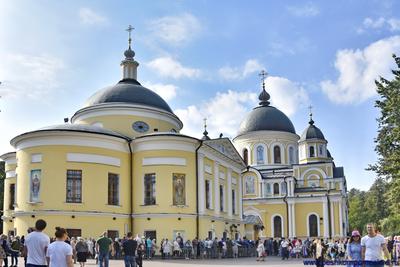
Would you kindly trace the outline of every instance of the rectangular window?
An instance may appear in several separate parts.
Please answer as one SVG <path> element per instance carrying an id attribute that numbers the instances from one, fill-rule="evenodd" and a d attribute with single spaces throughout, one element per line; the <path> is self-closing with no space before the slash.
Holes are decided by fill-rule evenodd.
<path id="1" fill-rule="evenodd" d="M 10 184 L 9 193 L 9 210 L 14 210 L 15 204 L 15 184 Z"/>
<path id="2" fill-rule="evenodd" d="M 206 199 L 206 207 L 207 209 L 211 209 L 211 201 L 210 186 L 210 181 L 206 180 L 205 183 Z"/>
<path id="3" fill-rule="evenodd" d="M 119 175 L 117 174 L 108 173 L 108 205 L 119 205 Z"/>
<path id="4" fill-rule="evenodd" d="M 82 171 L 80 170 L 67 170 L 66 201 L 66 202 L 71 203 L 81 203 L 82 201 Z"/>
<path id="5" fill-rule="evenodd" d="M 82 232 L 81 229 L 66 229 L 67 233 L 70 238 L 73 237 L 78 238 L 76 237 L 80 237 L 82 236 Z"/>
<path id="6" fill-rule="evenodd" d="M 234 215 L 236 212 L 236 197 L 235 190 L 232 190 L 232 214 Z"/>
<path id="7" fill-rule="evenodd" d="M 173 205 L 185 205 L 186 203 L 185 181 L 185 174 L 180 174 L 174 173 L 173 176 Z"/>
<path id="8" fill-rule="evenodd" d="M 119 232 L 116 230 L 108 230 L 107 233 L 107 237 L 111 239 L 112 240 L 116 240 L 114 239 L 119 238 Z"/>
<path id="9" fill-rule="evenodd" d="M 149 174 L 145 174 L 144 179 L 144 194 L 145 192 L 144 199 L 144 205 L 155 205 L 156 203 L 156 192 L 155 188 L 156 182 L 156 177 L 155 173 L 151 173 Z"/>
<path id="10" fill-rule="evenodd" d="M 152 240 L 156 239 L 157 238 L 156 233 L 156 231 L 154 230 L 148 230 L 144 231 L 144 234 L 145 238 L 149 238 L 148 237 Z"/>
<path id="11" fill-rule="evenodd" d="M 224 190 L 223 185 L 220 185 L 219 192 L 220 190 L 219 194 L 220 192 L 220 211 L 223 212 L 224 210 Z"/>

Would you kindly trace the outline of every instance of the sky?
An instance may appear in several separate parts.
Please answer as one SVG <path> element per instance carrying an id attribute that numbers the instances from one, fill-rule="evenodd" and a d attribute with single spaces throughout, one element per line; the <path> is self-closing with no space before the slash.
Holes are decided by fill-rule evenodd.
<path id="1" fill-rule="evenodd" d="M 30 1 L 24 0 L 12 1 L 0 0 L 0 154 L 14 150 L 8 142 L 17 135 L 49 125 L 62 124 L 65 117 L 70 117 L 84 105 L 86 99 L 103 87 L 117 83 L 121 78 L 120 63 L 127 45 L 128 34 L 125 30 L 130 24 L 136 29 L 132 32 L 132 47 L 136 54 L 135 59 L 139 62 L 138 81 L 161 95 L 184 123 L 182 133 L 201 138 L 203 130 L 203 118 L 207 118 L 209 136 L 216 138 L 221 133 L 231 138 L 235 137 L 241 121 L 257 105 L 261 84 L 258 74 L 263 68 L 270 74 L 265 82 L 272 104 L 288 115 L 300 136 L 308 124 L 308 106 L 312 105 L 314 123 L 324 134 L 336 165 L 344 167 L 349 188 L 369 189 L 375 178 L 375 174 L 364 169 L 377 160 L 374 141 L 377 134 L 377 121 L 380 111 L 373 106 L 378 97 L 374 82 L 380 76 L 392 78 L 391 71 L 395 66 L 392 53 L 400 54 L 400 16 L 396 10 L 400 10 L 400 2 L 387 0 L 287 1 L 208 1 L 204 0 L 188 1 L 54 1 L 46 0 Z"/>

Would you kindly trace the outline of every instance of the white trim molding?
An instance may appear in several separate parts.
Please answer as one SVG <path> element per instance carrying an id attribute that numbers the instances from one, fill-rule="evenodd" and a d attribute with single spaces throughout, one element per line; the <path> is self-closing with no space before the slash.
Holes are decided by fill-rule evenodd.
<path id="1" fill-rule="evenodd" d="M 13 171 L 9 170 L 11 171 L 6 171 L 6 178 L 11 178 L 16 177 L 16 171 Z"/>
<path id="2" fill-rule="evenodd" d="M 186 160 L 185 158 L 175 157 L 147 157 L 142 159 L 142 166 L 155 165 L 167 165 L 186 166 L 187 164 Z"/>
<path id="3" fill-rule="evenodd" d="M 42 162 L 42 154 L 31 154 L 31 163 L 38 163 Z"/>
<path id="4" fill-rule="evenodd" d="M 118 158 L 101 155 L 93 154 L 73 153 L 67 153 L 66 158 L 67 158 L 67 162 L 73 162 L 92 163 L 115 166 L 120 167 L 121 165 L 121 160 Z"/>

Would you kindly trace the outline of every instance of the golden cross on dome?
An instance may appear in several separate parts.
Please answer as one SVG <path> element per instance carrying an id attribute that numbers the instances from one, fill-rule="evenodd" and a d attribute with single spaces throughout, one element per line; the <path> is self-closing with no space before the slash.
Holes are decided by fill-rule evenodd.
<path id="1" fill-rule="evenodd" d="M 207 125 L 207 118 L 205 118 L 203 119 L 204 123 L 204 127 L 206 131 Z"/>
<path id="2" fill-rule="evenodd" d="M 260 78 L 261 77 L 263 89 L 265 89 L 265 80 L 268 75 L 268 74 L 265 70 L 261 70 L 261 72 L 259 74 Z"/>
<path id="3" fill-rule="evenodd" d="M 129 35 L 129 40 L 128 38 L 129 44 L 129 48 L 131 45 L 131 33 L 135 28 L 130 25 L 129 25 L 127 29 L 125 30 L 128 31 Z"/>
<path id="4" fill-rule="evenodd" d="M 312 110 L 313 106 L 311 105 L 308 107 L 309 111 L 310 123 L 313 122 L 312 117 L 313 113 L 312 115 Z"/>

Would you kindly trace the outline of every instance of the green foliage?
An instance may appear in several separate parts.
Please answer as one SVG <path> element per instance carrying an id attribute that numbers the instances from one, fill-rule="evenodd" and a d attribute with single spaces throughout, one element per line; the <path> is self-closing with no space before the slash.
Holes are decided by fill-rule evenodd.
<path id="1" fill-rule="evenodd" d="M 369 197 L 366 203 L 367 208 L 373 207 L 369 215 L 371 220 L 380 224 L 385 234 L 400 233 L 400 152 L 400 58 L 394 55 L 393 56 L 397 65 L 397 69 L 393 70 L 394 77 L 391 81 L 381 77 L 379 81 L 375 81 L 377 89 L 380 99 L 376 101 L 375 106 L 380 109 L 382 115 L 378 119 L 378 135 L 375 140 L 376 146 L 375 150 L 378 155 L 378 161 L 375 165 L 370 165 L 368 169 L 376 172 L 378 177 L 376 181 L 368 193 Z"/>
<path id="2" fill-rule="evenodd" d="M 370 166 L 370 169 L 376 172 L 378 176 L 386 179 L 391 183 L 390 187 L 392 192 L 389 195 L 391 206 L 393 212 L 400 212 L 400 194 L 396 193 L 392 190 L 400 189 L 398 180 L 400 179 L 400 58 L 393 55 L 398 69 L 392 71 L 395 76 L 391 81 L 385 79 L 381 77 L 379 81 L 376 81 L 377 91 L 380 96 L 380 99 L 376 101 L 375 106 L 381 110 L 381 116 L 378 120 L 378 125 L 379 129 L 377 138 L 375 139 L 376 145 L 375 149 L 379 156 L 378 161 L 375 165 Z"/>

